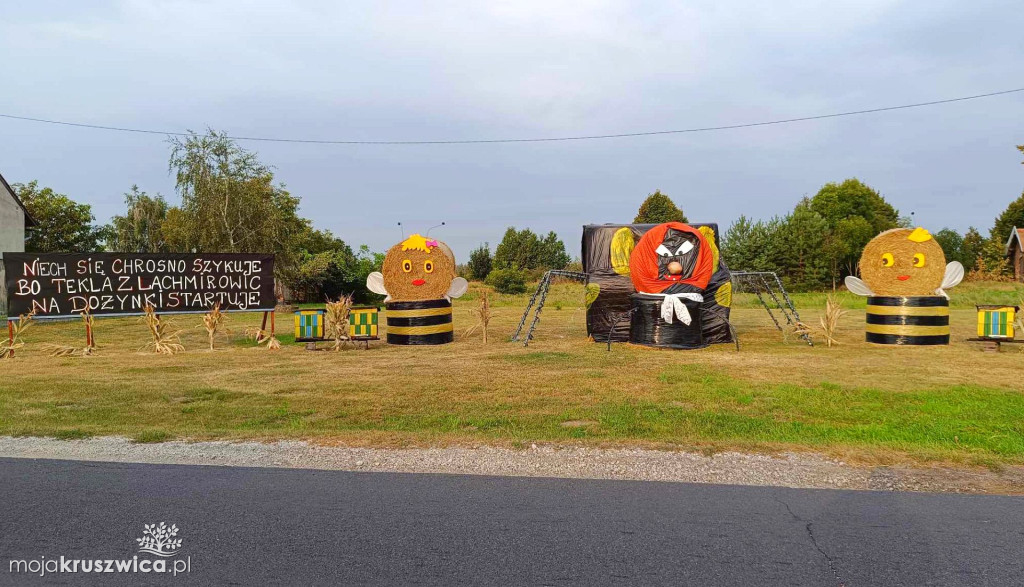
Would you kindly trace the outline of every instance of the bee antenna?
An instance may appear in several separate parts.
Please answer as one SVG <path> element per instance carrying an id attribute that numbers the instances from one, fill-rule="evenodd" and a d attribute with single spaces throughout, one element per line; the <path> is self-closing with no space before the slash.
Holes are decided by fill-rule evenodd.
<path id="1" fill-rule="evenodd" d="M 424 236 L 429 236 L 431 230 L 441 227 L 445 226 L 446 223 L 443 221 L 438 225 L 436 225 L 427 230 L 426 235 Z"/>

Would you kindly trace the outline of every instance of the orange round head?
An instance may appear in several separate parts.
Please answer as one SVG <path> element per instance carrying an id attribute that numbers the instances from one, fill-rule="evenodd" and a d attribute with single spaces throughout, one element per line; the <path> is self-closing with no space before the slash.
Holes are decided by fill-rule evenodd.
<path id="1" fill-rule="evenodd" d="M 931 235 L 923 228 L 910 229 L 898 228 L 883 232 L 866 244 L 859 263 L 861 278 L 877 296 L 932 296 L 942 284 L 946 268 L 946 261 L 941 247 Z"/>
<path id="2" fill-rule="evenodd" d="M 383 264 L 382 271 L 385 288 L 393 301 L 415 301 L 439 299 L 445 296 L 456 276 L 454 256 L 444 243 L 415 234 L 387 251 Z"/>

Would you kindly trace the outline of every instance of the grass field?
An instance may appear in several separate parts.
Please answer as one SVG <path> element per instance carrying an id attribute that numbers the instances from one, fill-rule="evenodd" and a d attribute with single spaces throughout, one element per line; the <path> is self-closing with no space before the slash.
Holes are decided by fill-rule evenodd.
<path id="1" fill-rule="evenodd" d="M 698 351 L 663 351 L 618 344 L 610 351 L 586 339 L 581 286 L 561 283 L 552 290 L 535 340 L 528 348 L 506 341 L 520 318 L 527 296 L 495 296 L 490 345 L 460 335 L 474 323 L 477 289 L 455 304 L 456 342 L 447 346 L 418 348 L 383 345 L 333 352 L 308 352 L 281 333 L 282 350 L 269 352 L 243 339 L 244 326 L 258 324 L 258 314 L 231 314 L 228 325 L 232 332 L 217 351 L 207 351 L 200 316 L 175 316 L 187 352 L 170 357 L 138 353 L 147 340 L 146 327 L 136 318 L 100 319 L 96 321 L 97 355 L 85 358 L 54 358 L 40 349 L 43 343 L 81 344 L 85 337 L 80 322 L 38 323 L 27 332 L 26 345 L 14 359 L 0 363 L 0 434 L 71 438 L 117 434 L 148 442 L 172 439 L 300 439 L 352 445 L 523 444 L 547 442 L 645 446 L 707 450 L 813 450 L 871 462 L 938 462 L 998 465 L 1024 463 L 1024 353 L 1008 344 L 996 355 L 962 340 L 975 334 L 974 303 L 1019 303 L 1024 287 L 1007 284 L 964 284 L 953 291 L 953 344 L 943 348 L 888 348 L 863 343 L 863 299 L 840 295 L 850 312 L 842 319 L 838 347 L 807 346 L 802 340 L 779 332 L 753 298 L 737 295 L 733 318 L 743 350 L 725 344 Z M 806 324 L 817 326 L 824 294 L 801 294 L 793 297 Z M 278 316 L 278 332 L 288 331 L 291 316 Z"/>

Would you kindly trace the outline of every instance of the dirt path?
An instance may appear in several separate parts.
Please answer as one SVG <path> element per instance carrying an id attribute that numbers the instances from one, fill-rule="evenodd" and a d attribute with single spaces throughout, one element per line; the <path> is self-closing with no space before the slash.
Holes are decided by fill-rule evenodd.
<path id="1" fill-rule="evenodd" d="M 107 437 L 67 441 L 44 438 L 0 437 L 0 457 L 58 459 L 93 461 L 321 469 L 375 472 L 400 472 L 635 480 L 817 488 L 1023 494 L 1024 490 L 1024 467 L 1009 468 L 1000 472 L 973 469 L 881 467 L 854 466 L 814 453 L 789 453 L 773 456 L 730 452 L 706 455 L 696 453 L 635 449 L 607 449 L 543 446 L 522 450 L 489 447 L 471 448 L 379 449 L 317 446 L 303 442 L 170 442 L 140 445 L 122 437 Z"/>

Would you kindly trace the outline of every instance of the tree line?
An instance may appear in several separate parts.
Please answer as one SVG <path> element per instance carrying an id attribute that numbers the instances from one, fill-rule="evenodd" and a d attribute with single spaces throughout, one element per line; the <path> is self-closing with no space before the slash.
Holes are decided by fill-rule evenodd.
<path id="1" fill-rule="evenodd" d="M 109 224 L 97 227 L 90 208 L 35 182 L 11 185 L 37 223 L 26 239 L 26 250 L 36 252 L 253 252 L 274 253 L 277 279 L 299 299 L 318 300 L 353 292 L 358 301 L 380 301 L 364 287 L 367 274 L 379 268 L 384 256 L 364 246 L 354 249 L 328 230 L 314 228 L 310 220 L 299 216 L 299 198 L 275 181 L 271 168 L 226 136 L 213 130 L 169 139 L 171 151 L 169 166 L 181 204 L 171 205 L 159 194 L 151 195 L 134 186 L 125 195 L 125 214 L 114 216 Z M 856 178 L 824 185 L 814 196 L 802 198 L 788 214 L 760 221 L 741 216 L 720 236 L 723 259 L 732 270 L 775 271 L 793 290 L 818 290 L 836 288 L 846 275 L 855 274 L 862 247 L 879 232 L 911 223 L 876 190 Z M 554 231 L 542 236 L 527 228 L 509 227 L 492 253 L 488 242 L 480 245 L 458 269 L 465 278 L 483 280 L 506 294 L 525 291 L 527 282 L 549 269 L 583 269 Z M 947 227 L 933 233 L 949 260 L 961 261 L 967 271 L 984 278 L 1001 278 L 1010 270 L 1003 249 L 1012 227 L 1024 227 L 1024 193 L 996 217 L 987 237 L 972 226 L 963 234 Z M 658 189 L 643 201 L 633 223 L 687 222 L 685 213 Z"/>

